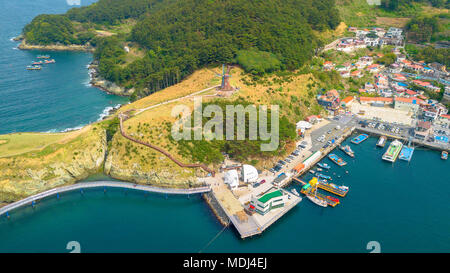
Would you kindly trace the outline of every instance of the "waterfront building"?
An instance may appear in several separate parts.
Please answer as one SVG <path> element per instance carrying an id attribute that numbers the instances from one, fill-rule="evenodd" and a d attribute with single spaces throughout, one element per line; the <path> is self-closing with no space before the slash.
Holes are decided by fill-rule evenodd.
<path id="1" fill-rule="evenodd" d="M 431 122 L 427 121 L 418 121 L 415 128 L 414 134 L 415 138 L 422 140 L 426 140 L 429 135 L 430 135 L 431 131 Z"/>
<path id="2" fill-rule="evenodd" d="M 259 214 L 264 215 L 274 209 L 279 208 L 284 206 L 287 196 L 282 193 L 281 190 L 274 190 L 256 197 L 252 196 L 251 204 Z"/>
<path id="3" fill-rule="evenodd" d="M 256 168 L 250 165 L 244 164 L 242 167 L 241 175 L 243 182 L 248 183 L 256 182 L 258 178 L 258 172 Z"/>
<path id="4" fill-rule="evenodd" d="M 239 180 L 238 173 L 236 169 L 233 169 L 226 172 L 225 171 L 224 180 L 225 184 L 227 184 L 230 188 L 231 189 L 236 189 L 239 185 Z"/>

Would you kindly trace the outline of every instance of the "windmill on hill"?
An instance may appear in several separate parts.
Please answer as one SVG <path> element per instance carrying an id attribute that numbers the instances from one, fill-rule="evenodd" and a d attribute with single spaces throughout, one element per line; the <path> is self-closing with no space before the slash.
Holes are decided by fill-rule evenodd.
<path id="1" fill-rule="evenodd" d="M 235 89 L 230 84 L 229 79 L 231 76 L 230 72 L 232 68 L 232 66 L 227 65 L 225 68 L 225 64 L 223 64 L 222 67 L 222 74 L 215 74 L 218 76 L 222 78 L 221 84 L 219 88 L 217 89 L 220 91 L 226 91 L 224 92 L 234 91 Z"/>

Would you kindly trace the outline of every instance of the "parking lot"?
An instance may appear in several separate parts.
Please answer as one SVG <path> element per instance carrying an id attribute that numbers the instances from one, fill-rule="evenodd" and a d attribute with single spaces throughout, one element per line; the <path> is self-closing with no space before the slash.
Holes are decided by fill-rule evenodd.
<path id="1" fill-rule="evenodd" d="M 351 110 L 354 114 L 364 112 L 364 115 L 359 115 L 360 118 L 369 119 L 377 118 L 384 121 L 388 123 L 397 123 L 411 126 L 413 123 L 412 113 L 406 112 L 408 111 L 397 110 L 393 108 L 389 107 L 378 107 L 367 105 L 363 105 L 357 102 L 351 103 Z"/>

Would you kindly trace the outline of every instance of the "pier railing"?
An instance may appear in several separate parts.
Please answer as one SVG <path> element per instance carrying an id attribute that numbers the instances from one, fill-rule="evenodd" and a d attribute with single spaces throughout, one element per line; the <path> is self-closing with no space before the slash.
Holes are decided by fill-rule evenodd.
<path id="1" fill-rule="evenodd" d="M 0 208 L 0 215 L 4 214 L 10 211 L 19 207 L 24 206 L 33 202 L 34 201 L 42 199 L 46 197 L 56 195 L 60 193 L 91 188 L 106 187 L 131 189 L 144 191 L 149 192 L 166 194 L 170 194 L 185 195 L 192 194 L 203 193 L 211 191 L 211 188 L 208 186 L 199 187 L 187 189 L 165 188 L 161 188 L 152 186 L 136 184 L 124 182 L 102 181 L 97 181 L 95 182 L 89 182 L 77 183 L 72 185 L 55 188 L 23 199 Z"/>

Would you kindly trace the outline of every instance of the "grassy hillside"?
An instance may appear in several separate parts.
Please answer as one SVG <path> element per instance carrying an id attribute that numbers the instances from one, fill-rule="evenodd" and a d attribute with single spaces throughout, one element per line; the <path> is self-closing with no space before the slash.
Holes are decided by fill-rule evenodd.
<path id="1" fill-rule="evenodd" d="M 86 177 L 91 173 L 101 171 L 106 151 L 106 136 L 105 131 L 101 125 L 97 124 L 85 127 L 81 130 L 68 133 L 53 134 L 19 133 L 0 136 L 3 143 L 0 146 L 0 203 L 13 201 L 27 196 L 59 186 L 75 182 Z"/>

